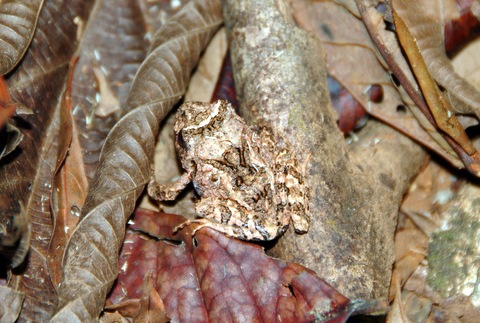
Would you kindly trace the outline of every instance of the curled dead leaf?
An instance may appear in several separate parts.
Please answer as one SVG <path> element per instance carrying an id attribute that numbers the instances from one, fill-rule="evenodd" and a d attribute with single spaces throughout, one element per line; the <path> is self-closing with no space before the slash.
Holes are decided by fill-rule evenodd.
<path id="1" fill-rule="evenodd" d="M 43 6 L 44 0 L 26 0 L 16 1 L 8 0 L 2 2 L 0 8 L 0 50 L 2 54 L 0 61 L 0 74 L 4 75 L 10 72 L 19 62 L 25 54 L 29 46 L 35 32 L 40 13 Z"/>
<path id="2" fill-rule="evenodd" d="M 187 5 L 164 26 L 155 36 L 149 54 L 137 73 L 130 92 L 123 118 L 118 122 L 107 137 L 93 181 L 81 216 L 81 220 L 69 240 L 64 257 L 64 273 L 59 292 L 59 308 L 52 322 L 72 319 L 89 320 L 97 318 L 102 308 L 105 297 L 117 275 L 118 252 L 122 244 L 125 232 L 125 223 L 135 207 L 135 203 L 150 176 L 155 141 L 161 120 L 184 93 L 192 70 L 198 61 L 200 54 L 222 22 L 221 8 L 219 1 L 195 1 Z"/>

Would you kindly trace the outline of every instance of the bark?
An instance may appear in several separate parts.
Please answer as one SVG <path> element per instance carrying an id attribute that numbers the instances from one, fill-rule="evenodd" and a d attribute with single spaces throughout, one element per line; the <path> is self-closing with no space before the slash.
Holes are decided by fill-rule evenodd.
<path id="1" fill-rule="evenodd" d="M 341 292 L 352 298 L 387 297 L 393 259 L 393 235 L 396 224 L 398 206 L 412 176 L 416 174 L 424 157 L 424 151 L 401 134 L 383 125 L 374 122 L 363 131 L 360 141 L 349 149 L 337 128 L 335 115 L 331 106 L 326 83 L 324 53 L 319 41 L 294 25 L 289 6 L 285 1 L 263 0 L 232 1 L 228 0 L 224 8 L 224 16 L 231 46 L 236 88 L 241 107 L 241 112 L 248 122 L 267 124 L 274 129 L 280 141 L 287 139 L 301 164 L 305 164 L 306 178 L 311 190 L 312 223 L 308 234 L 296 236 L 291 228 L 270 251 L 274 256 L 299 263 L 314 270 Z"/>

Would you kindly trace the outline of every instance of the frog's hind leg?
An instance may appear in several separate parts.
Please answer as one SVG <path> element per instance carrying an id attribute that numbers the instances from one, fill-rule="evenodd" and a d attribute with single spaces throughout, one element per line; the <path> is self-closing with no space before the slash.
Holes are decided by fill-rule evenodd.
<path id="1" fill-rule="evenodd" d="M 190 224 L 194 223 L 201 224 L 197 227 L 196 227 L 192 233 L 192 237 L 201 229 L 205 228 L 209 228 L 225 234 L 230 237 L 248 241 L 253 240 L 260 241 L 269 240 L 269 237 L 260 233 L 260 231 L 252 231 L 245 227 L 240 227 L 238 226 L 212 222 L 211 220 L 207 219 L 196 219 L 194 220 L 188 220 L 174 228 L 174 232 L 181 230 Z"/>
<path id="2" fill-rule="evenodd" d="M 199 216 L 204 217 L 201 219 L 189 220 L 176 227 L 174 231 L 180 230 L 191 223 L 198 223 L 201 225 L 195 229 L 193 235 L 202 228 L 207 227 L 226 234 L 228 236 L 244 240 L 252 240 L 263 241 L 273 239 L 275 236 L 263 229 L 261 225 L 257 225 L 254 220 L 245 217 L 246 211 L 237 203 L 231 200 L 227 200 L 214 197 L 203 197 L 196 207 L 196 211 Z"/>

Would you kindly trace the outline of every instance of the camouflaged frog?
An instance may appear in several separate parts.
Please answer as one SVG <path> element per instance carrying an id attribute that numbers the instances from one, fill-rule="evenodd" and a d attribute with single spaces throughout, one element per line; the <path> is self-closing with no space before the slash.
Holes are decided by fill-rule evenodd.
<path id="1" fill-rule="evenodd" d="M 180 107 L 177 113 L 174 126 L 176 137 L 176 147 L 182 166 L 186 172 L 176 181 L 170 184 L 158 184 L 152 178 L 148 188 L 149 195 L 156 200 L 173 200 L 191 181 L 200 198 L 196 205 L 196 213 L 204 219 L 189 220 L 174 230 L 178 230 L 193 222 L 201 224 L 195 231 L 205 227 L 209 227 L 233 237 L 245 240 L 271 240 L 284 233 L 292 220 L 296 233 L 308 232 L 310 219 L 309 204 L 309 190 L 305 182 L 303 172 L 300 168 L 292 152 L 287 149 L 278 149 L 273 136 L 267 128 L 249 127 L 227 101 L 218 101 L 212 104 L 196 102 L 187 102 Z"/>

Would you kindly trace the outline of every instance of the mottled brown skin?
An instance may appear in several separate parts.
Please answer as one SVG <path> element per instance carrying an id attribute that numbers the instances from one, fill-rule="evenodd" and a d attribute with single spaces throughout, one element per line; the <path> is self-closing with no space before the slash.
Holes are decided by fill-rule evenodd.
<path id="1" fill-rule="evenodd" d="M 271 240 L 285 232 L 291 219 L 297 233 L 304 233 L 308 231 L 310 219 L 309 206 L 309 191 L 304 181 L 303 174 L 293 154 L 287 148 L 279 149 L 270 131 L 266 128 L 258 129 L 249 127 L 234 111 L 231 105 L 226 101 L 218 101 L 212 104 L 195 102 L 188 102 L 182 105 L 177 113 L 174 128 L 177 137 L 176 146 L 182 165 L 186 172 L 176 182 L 166 185 L 158 184 L 152 179 L 148 188 L 149 195 L 158 200 L 173 200 L 191 181 L 200 197 L 196 207 L 196 213 L 203 218 L 184 223 L 177 230 L 192 222 L 201 223 L 197 230 L 203 227 L 209 227 L 233 237 L 245 240 Z"/>

